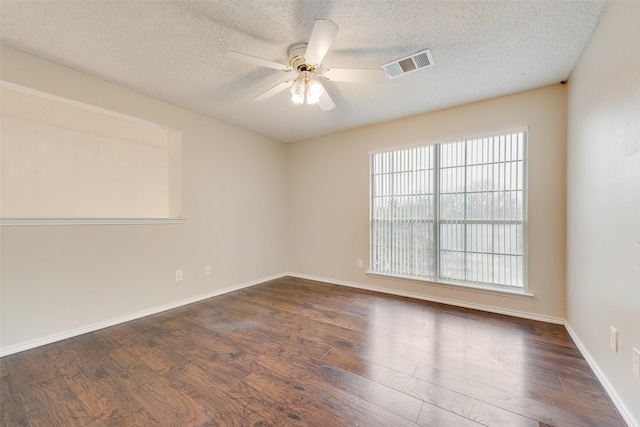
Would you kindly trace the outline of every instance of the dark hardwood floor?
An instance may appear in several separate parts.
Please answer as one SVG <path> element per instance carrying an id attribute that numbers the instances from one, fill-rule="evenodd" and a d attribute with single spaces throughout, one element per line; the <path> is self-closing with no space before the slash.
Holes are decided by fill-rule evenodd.
<path id="1" fill-rule="evenodd" d="M 1 426 L 25 425 L 38 426 L 357 426 L 622 426 L 626 425 L 563 327 L 537 322 L 293 278 L 284 278 L 131 322 L 2 358 L 0 364 Z"/>

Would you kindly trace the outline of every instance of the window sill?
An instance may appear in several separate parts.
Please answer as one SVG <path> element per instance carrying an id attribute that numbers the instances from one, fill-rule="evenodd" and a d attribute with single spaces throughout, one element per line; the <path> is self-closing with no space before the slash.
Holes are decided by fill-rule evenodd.
<path id="1" fill-rule="evenodd" d="M 86 225 L 138 225 L 161 224 L 179 224 L 185 222 L 186 218 L 13 218 L 0 219 L 0 226 L 53 226 Z"/>
<path id="2" fill-rule="evenodd" d="M 372 271 L 368 271 L 366 273 L 369 277 L 400 280 L 415 283 L 427 284 L 433 286 L 448 288 L 453 288 L 466 291 L 500 296 L 512 298 L 528 300 L 534 298 L 534 294 L 523 291 L 504 289 L 499 289 L 470 284 L 462 284 L 453 282 L 437 281 L 399 275 L 387 274 Z"/>

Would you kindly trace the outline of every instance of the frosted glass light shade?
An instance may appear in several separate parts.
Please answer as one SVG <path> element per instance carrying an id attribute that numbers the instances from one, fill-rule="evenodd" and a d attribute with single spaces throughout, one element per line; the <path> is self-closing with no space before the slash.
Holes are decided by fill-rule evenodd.
<path id="1" fill-rule="evenodd" d="M 303 76 L 302 73 L 291 88 L 292 102 L 299 104 L 314 104 L 319 102 L 319 98 L 323 93 L 323 88 L 320 83 L 312 79 L 310 74 L 306 73 Z"/>

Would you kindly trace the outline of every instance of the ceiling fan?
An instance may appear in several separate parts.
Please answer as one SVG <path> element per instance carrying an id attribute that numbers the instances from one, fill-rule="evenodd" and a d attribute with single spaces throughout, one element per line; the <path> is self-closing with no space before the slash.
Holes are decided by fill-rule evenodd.
<path id="1" fill-rule="evenodd" d="M 337 25 L 331 21 L 323 19 L 317 19 L 308 43 L 295 43 L 288 50 L 288 65 L 282 64 L 250 55 L 231 51 L 226 54 L 229 58 L 285 72 L 291 74 L 290 78 L 269 89 L 253 98 L 254 101 L 263 101 L 285 90 L 290 88 L 293 102 L 299 104 L 318 104 L 323 111 L 328 111 L 334 108 L 335 104 L 325 89 L 321 81 L 372 83 L 386 80 L 386 73 L 381 69 L 364 69 L 324 68 L 322 62 L 339 29 Z"/>

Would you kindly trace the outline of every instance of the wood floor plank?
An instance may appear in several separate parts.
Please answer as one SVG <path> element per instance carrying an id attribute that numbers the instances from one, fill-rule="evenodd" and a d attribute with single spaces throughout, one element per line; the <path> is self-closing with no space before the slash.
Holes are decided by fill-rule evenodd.
<path id="1" fill-rule="evenodd" d="M 252 287 L 251 290 L 258 292 L 267 292 L 269 299 L 273 296 L 288 298 L 295 301 L 304 301 L 322 304 L 328 302 L 327 306 L 343 310 L 351 306 L 353 302 L 353 295 L 341 293 L 333 286 L 317 282 L 310 282 L 299 279 L 291 278 L 285 278 Z"/>
<path id="2" fill-rule="evenodd" d="M 183 372 L 185 368 L 193 363 L 203 364 L 217 374 L 216 382 L 220 385 L 222 381 L 235 382 L 247 374 L 244 372 L 238 372 L 228 364 L 212 361 L 206 354 L 206 348 L 199 348 L 195 345 L 186 351 L 184 347 L 177 350 L 169 345 L 150 344 L 147 340 L 134 345 L 130 337 L 123 336 L 132 329 L 128 328 L 117 333 L 117 338 L 110 336 L 105 337 L 107 343 L 111 343 L 113 347 L 108 353 L 108 357 L 112 360 L 114 369 L 120 373 L 119 386 L 125 389 L 126 393 L 133 396 L 133 401 L 142 408 L 141 414 L 148 414 L 152 421 L 140 425 L 156 425 L 160 426 L 169 424 L 182 425 L 216 425 L 216 411 L 207 405 L 192 399 L 187 395 L 179 391 L 177 385 L 166 376 L 173 372 Z M 157 361 L 149 363 L 147 350 L 157 354 Z M 162 403 L 164 399 L 170 400 L 166 406 Z M 127 346 L 122 346 L 121 342 L 126 342 Z M 177 358 L 181 362 L 174 362 Z"/>
<path id="3" fill-rule="evenodd" d="M 250 362 L 259 354 L 255 349 L 263 340 L 246 345 L 245 338 L 239 340 L 238 337 L 243 335 L 236 332 L 214 330 L 197 323 L 190 323 L 190 319 L 174 317 L 173 319 L 163 323 L 163 328 L 180 331 L 178 338 L 170 333 L 165 340 L 160 340 L 156 343 L 150 343 L 152 350 L 159 346 L 166 352 L 170 351 L 178 356 L 183 356 L 183 360 L 190 360 L 186 357 L 204 357 L 209 360 L 230 365 L 241 370 L 247 368 Z"/>
<path id="4" fill-rule="evenodd" d="M 13 386 L 12 387 L 17 394 L 30 426 L 68 425 L 73 426 L 89 425 L 91 418 L 86 409 L 50 361 L 48 354 L 52 349 L 63 346 L 63 343 L 55 343 L 47 346 L 37 348 L 3 358 Z"/>
<path id="5" fill-rule="evenodd" d="M 612 411 L 606 412 L 601 410 L 587 416 L 582 413 L 588 407 L 581 407 L 568 400 L 567 404 L 573 412 L 561 406 L 551 406 L 549 401 L 525 397 L 513 392 L 500 389 L 435 368 L 423 365 L 419 365 L 414 377 L 475 399 L 481 399 L 485 402 L 495 406 L 535 420 L 541 422 L 556 425 L 578 426 L 583 425 L 614 425 L 620 421 Z M 624 422 L 619 426 L 624 427 Z"/>
<path id="6" fill-rule="evenodd" d="M 337 310 L 332 308 L 320 306 L 310 302 L 304 303 L 298 303 L 290 298 L 272 296 L 269 300 L 269 305 L 287 313 L 317 321 L 338 326 L 346 329 L 353 330 L 360 333 L 363 332 L 365 321 L 351 314 L 345 315 L 345 311 Z M 248 290 L 239 297 L 257 303 L 264 303 L 265 299 L 264 292 L 252 290 Z"/>
<path id="7" fill-rule="evenodd" d="M 198 331 L 192 331 L 190 335 L 178 345 L 171 340 L 167 341 L 159 341 L 153 344 L 143 341 L 130 342 L 130 338 L 124 339 L 120 333 L 115 343 L 128 343 L 114 349 L 109 355 L 124 369 L 150 371 L 160 375 L 175 371 L 179 371 L 189 364 L 194 363 L 208 366 L 215 373 L 218 382 L 228 384 L 235 383 L 250 373 L 249 368 L 249 361 L 256 356 L 250 350 L 244 351 L 231 346 L 217 335 L 211 336 L 205 334 L 201 336 Z"/>
<path id="8" fill-rule="evenodd" d="M 120 384 L 119 378 L 129 374 L 117 368 L 112 360 L 105 354 L 98 351 L 89 344 L 97 343 L 90 335 L 69 340 L 68 344 L 49 353 L 49 357 L 52 363 L 57 366 L 59 375 L 63 377 L 86 409 L 93 420 L 92 424 L 107 426 L 118 426 L 126 424 L 149 425 L 154 423 L 153 417 L 138 404 L 133 395 Z"/>
<path id="9" fill-rule="evenodd" d="M 187 313 L 183 315 L 175 314 L 174 319 L 181 328 L 193 329 L 193 327 L 186 326 L 181 322 L 186 321 L 203 332 L 209 335 L 217 341 L 223 342 L 232 347 L 236 347 L 240 348 L 244 351 L 250 351 L 258 347 L 270 339 L 275 328 L 289 319 L 289 314 L 281 312 L 277 312 L 273 315 L 265 318 L 256 318 L 249 320 L 244 319 L 240 316 L 218 322 L 216 316 L 210 316 L 212 310 L 204 303 L 196 313 Z M 261 319 L 265 319 L 264 323 Z"/>
<path id="10" fill-rule="evenodd" d="M 203 326 L 209 326 L 222 327 L 227 326 L 237 331 L 240 326 L 245 329 L 254 328 L 259 329 L 263 327 L 274 328 L 288 321 L 290 317 L 288 313 L 276 309 L 269 305 L 261 304 L 241 298 L 232 293 L 221 296 L 219 301 L 215 299 L 202 302 L 202 310 L 192 310 L 187 307 L 176 311 L 173 315 L 181 318 L 185 317 L 193 320 L 197 323 Z"/>
<path id="11" fill-rule="evenodd" d="M 292 425 L 291 420 L 283 416 L 281 410 L 264 403 L 264 398 L 251 390 L 247 394 L 247 390 L 237 384 L 231 387 L 218 383 L 215 377 L 210 375 L 207 370 L 192 364 L 180 371 L 171 373 L 166 376 L 180 391 L 196 401 L 206 405 L 212 409 L 212 421 L 221 426 L 241 427 L 248 425 L 265 426 Z"/>
<path id="12" fill-rule="evenodd" d="M 326 384 L 321 384 L 319 379 L 308 377 L 297 379 L 288 379 L 278 375 L 271 368 L 266 368 L 261 364 L 257 364 L 255 371 L 241 382 L 247 384 L 266 393 L 277 395 L 291 406 L 299 410 L 306 407 L 309 412 L 303 418 L 317 425 L 357 425 L 385 427 L 389 426 L 408 427 L 415 427 L 416 424 L 368 402 L 352 394 Z M 295 396 L 293 401 L 286 398 L 284 396 Z"/>
<path id="13" fill-rule="evenodd" d="M 462 394 L 399 372 L 384 366 L 368 362 L 358 361 L 356 356 L 340 350 L 331 350 L 322 360 L 339 367 L 348 370 L 358 367 L 358 371 L 352 372 L 410 395 L 435 406 L 481 424 L 494 425 L 538 427 L 538 422 L 530 418 L 525 417 Z"/>
<path id="14" fill-rule="evenodd" d="M 0 425 L 5 426 L 28 426 L 29 424 L 22 404 L 18 395 L 18 393 L 8 375 L 2 375 L 0 378 Z"/>
<path id="15" fill-rule="evenodd" d="M 263 372 L 254 372 L 240 382 L 261 394 L 263 400 L 272 405 L 283 407 L 289 418 L 293 421 L 301 421 L 303 425 L 311 425 L 320 426 L 327 425 L 344 426 L 349 425 L 350 418 L 341 416 L 332 403 L 329 396 L 323 395 L 316 396 L 300 395 L 304 388 L 297 384 L 288 383 Z"/>
<path id="16" fill-rule="evenodd" d="M 523 393 L 547 392 L 548 390 L 565 391 L 560 376 L 545 374 L 524 369 L 515 369 L 498 361 L 490 361 L 473 357 L 465 357 L 465 354 L 434 351 L 427 352 L 410 347 L 403 357 L 423 365 L 437 367 L 447 372 L 456 373 L 491 386 L 508 390 L 519 389 Z"/>
<path id="17" fill-rule="evenodd" d="M 610 399 L 601 384 L 593 384 L 589 387 L 585 387 L 583 382 L 579 382 L 564 378 L 560 378 L 566 392 L 566 393 L 581 397 L 581 401 L 590 402 L 598 402 L 610 408 L 609 403 Z"/>
<path id="18" fill-rule="evenodd" d="M 408 421 L 415 422 L 422 407 L 422 402 L 417 399 L 383 385 L 309 357 L 299 352 L 292 352 L 278 345 L 273 345 L 265 349 L 265 353 L 253 362 L 281 378 L 306 384 L 319 380 L 319 383 L 325 383 L 379 407 L 384 410 L 402 417 Z"/>
<path id="19" fill-rule="evenodd" d="M 421 426 L 428 427 L 436 426 L 441 427 L 480 427 L 484 424 L 480 424 L 469 419 L 443 409 L 431 404 L 424 403 L 416 423 Z"/>
<path id="20" fill-rule="evenodd" d="M 444 368 L 456 366 L 464 366 L 467 371 L 477 370 L 476 375 L 483 374 L 485 378 L 498 379 L 507 382 L 517 381 L 522 382 L 527 385 L 531 383 L 557 390 L 564 390 L 562 383 L 558 374 L 529 370 L 522 366 L 509 364 L 498 360 L 480 357 L 476 353 L 472 352 L 451 351 L 445 348 L 439 348 L 436 346 L 427 349 L 423 345 L 421 350 L 411 347 L 407 351 L 403 357 L 416 362 L 431 366 L 435 364 L 439 366 L 442 364 Z"/>
<path id="21" fill-rule="evenodd" d="M 330 346 L 302 337 L 296 335 L 283 333 L 276 331 L 270 341 L 264 344 L 258 349 L 261 354 L 265 352 L 270 346 L 277 345 L 293 353 L 306 356 L 318 360 L 321 358 L 331 350 Z"/>
<path id="22" fill-rule="evenodd" d="M 604 411 L 611 411 L 609 398 L 601 387 L 587 387 L 588 395 L 582 392 L 583 384 L 576 383 L 569 380 L 552 376 L 553 382 L 544 381 L 525 369 L 521 370 L 519 376 L 513 374 L 509 375 L 484 369 L 479 367 L 429 354 L 410 349 L 405 356 L 420 361 L 413 376 L 424 379 L 421 373 L 427 366 L 480 383 L 487 387 L 496 388 L 525 397 L 539 400 L 553 406 L 567 399 L 567 393 L 583 395 L 584 399 L 576 400 L 573 404 L 578 412 L 582 411 L 585 406 L 591 406 L 595 401 L 595 404 L 604 404 Z"/>
<path id="23" fill-rule="evenodd" d="M 371 334 L 360 334 L 354 331 L 330 324 L 319 322 L 308 322 L 300 321 L 296 323 L 288 323 L 281 326 L 278 330 L 295 336 L 307 337 L 332 347 L 356 354 L 368 360 L 391 367 L 401 372 L 412 374 L 418 364 L 401 356 L 409 349 L 404 342 L 396 342 L 379 339 L 372 330 Z"/>
<path id="24" fill-rule="evenodd" d="M 2 360 L 9 376 L 14 383 L 23 386 L 32 386 L 43 383 L 50 383 L 56 379 L 57 373 L 55 369 L 49 362 L 46 354 L 55 346 L 60 346 L 61 344 L 57 343 L 50 346 L 40 347 L 16 354 L 4 357 Z"/>
<path id="25" fill-rule="evenodd" d="M 286 277 L 0 359 L 0 424 L 4 426 L 253 426 L 459 426 L 463 427 L 494 426 L 624 426 L 623 420 L 563 326 L 439 304 L 297 278 Z"/>
<path id="26" fill-rule="evenodd" d="M 470 356 L 481 362 L 496 361 L 498 365 L 508 364 L 546 373 L 557 377 L 557 369 L 551 372 L 550 368 L 560 366 L 564 375 L 570 374 L 574 377 L 592 377 L 592 372 L 582 357 L 576 352 L 567 352 L 564 347 L 555 346 L 550 344 L 534 343 L 524 340 L 520 337 L 511 337 L 507 334 L 489 327 L 481 331 L 474 322 L 461 321 L 447 327 L 427 325 L 420 331 L 416 331 L 409 328 L 395 328 L 391 334 L 386 334 L 383 327 L 379 335 L 380 339 L 390 339 L 394 337 L 411 343 L 411 347 L 427 352 L 437 352 L 447 359 L 451 357 L 464 357 L 468 360 Z"/>
<path id="27" fill-rule="evenodd" d="M 158 425 L 218 425 L 213 421 L 215 417 L 215 411 L 200 402 L 195 401 L 185 394 L 180 392 L 177 388 L 163 377 L 153 372 L 139 369 L 120 382 L 141 406 L 151 415 Z"/>

